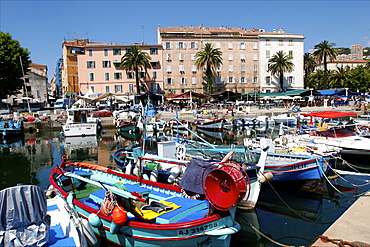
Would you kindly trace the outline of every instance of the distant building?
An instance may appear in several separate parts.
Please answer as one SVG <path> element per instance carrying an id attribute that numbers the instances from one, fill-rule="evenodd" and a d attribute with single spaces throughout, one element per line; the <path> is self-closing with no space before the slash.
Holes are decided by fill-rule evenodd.
<path id="1" fill-rule="evenodd" d="M 337 70 L 337 68 L 342 68 L 340 67 L 346 68 L 347 66 L 352 69 L 357 67 L 357 66 L 361 65 L 365 66 L 367 60 L 334 60 L 332 61 L 328 61 L 327 64 L 327 69 L 330 70 Z M 324 65 L 325 64 L 321 63 L 316 66 L 315 70 L 324 70 Z"/>
<path id="2" fill-rule="evenodd" d="M 40 102 L 41 103 L 48 102 L 48 90 L 47 85 L 48 87 L 47 66 L 39 64 L 34 63 L 31 63 L 29 68 L 30 70 L 24 77 L 25 85 L 22 89 L 20 94 L 10 96 L 8 102 L 14 104 L 22 104 L 27 102 L 34 103 Z"/>
<path id="3" fill-rule="evenodd" d="M 121 60 L 124 55 L 128 52 L 133 45 L 137 45 L 143 52 L 147 52 L 150 56 L 151 68 L 146 71 L 139 71 L 140 87 L 141 93 L 149 92 L 158 93 L 163 91 L 162 60 L 162 46 L 155 44 L 150 45 L 146 44 L 138 44 L 126 45 L 116 44 L 94 43 L 89 43 L 84 46 L 85 54 L 78 56 L 78 63 L 79 85 L 80 92 L 84 94 L 90 89 L 97 94 L 111 93 L 120 96 L 128 96 L 136 94 L 136 81 L 134 71 L 126 71 L 120 68 Z"/>
<path id="4" fill-rule="evenodd" d="M 212 43 L 214 48 L 220 49 L 223 54 L 223 65 L 217 68 L 215 80 L 214 92 L 231 91 L 244 94 L 258 92 L 268 92 L 277 91 L 279 87 L 278 79 L 267 71 L 268 60 L 280 50 L 293 57 L 293 62 L 295 65 L 293 72 L 284 74 L 284 82 L 285 88 L 303 88 L 303 35 L 291 34 L 286 34 L 281 28 L 279 31 L 267 32 L 262 29 L 256 29 L 248 30 L 243 28 L 217 27 L 205 27 L 202 25 L 198 27 L 174 27 L 158 28 L 158 43 L 163 46 L 163 73 L 164 88 L 166 92 L 174 94 L 179 94 L 190 90 L 197 93 L 205 93 L 205 86 L 204 73 L 196 68 L 195 61 L 196 61 L 195 54 L 202 49 L 205 43 Z"/>

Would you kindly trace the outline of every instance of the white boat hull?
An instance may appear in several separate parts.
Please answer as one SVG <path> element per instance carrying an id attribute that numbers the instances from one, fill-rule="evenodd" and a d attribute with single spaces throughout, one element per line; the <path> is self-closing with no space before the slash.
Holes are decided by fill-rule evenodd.
<path id="1" fill-rule="evenodd" d="M 64 136 L 68 137 L 79 136 L 92 136 L 97 135 L 98 131 L 98 124 L 96 123 L 79 123 L 77 124 L 69 124 L 63 125 L 62 129 L 63 127 Z"/>

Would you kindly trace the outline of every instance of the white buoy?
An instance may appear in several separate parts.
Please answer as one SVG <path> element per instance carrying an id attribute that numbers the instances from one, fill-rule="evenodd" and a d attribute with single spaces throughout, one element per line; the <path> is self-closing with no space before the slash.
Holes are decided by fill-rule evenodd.
<path id="1" fill-rule="evenodd" d="M 130 163 L 126 165 L 125 174 L 131 175 L 132 169 L 132 164 Z"/>
<path id="2" fill-rule="evenodd" d="M 153 169 L 150 176 L 150 181 L 152 181 L 157 182 L 158 178 L 158 170 Z"/>
<path id="3" fill-rule="evenodd" d="M 170 176 L 168 178 L 167 182 L 171 184 L 174 182 L 175 178 L 179 175 L 180 171 L 181 170 L 177 167 L 172 167 L 170 171 Z"/>

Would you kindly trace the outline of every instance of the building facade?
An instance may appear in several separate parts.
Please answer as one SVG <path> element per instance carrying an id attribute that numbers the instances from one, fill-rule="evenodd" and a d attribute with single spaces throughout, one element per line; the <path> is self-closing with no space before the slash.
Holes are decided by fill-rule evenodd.
<path id="1" fill-rule="evenodd" d="M 205 43 L 211 43 L 213 47 L 219 49 L 222 53 L 223 64 L 218 68 L 213 93 L 225 91 L 232 91 L 238 93 L 272 92 L 278 90 L 279 86 L 275 84 L 276 79 L 267 72 L 268 59 L 278 51 L 282 50 L 289 54 L 293 55 L 294 71 L 285 75 L 285 81 L 286 88 L 303 88 L 303 42 L 304 38 L 302 35 L 286 34 L 281 30 L 278 32 L 265 32 L 265 30 L 259 29 L 246 30 L 242 28 L 218 27 L 217 28 L 200 26 L 198 27 L 174 27 L 158 28 L 158 43 L 163 46 L 163 76 L 164 88 L 167 93 L 174 94 L 179 94 L 190 90 L 197 93 L 206 93 L 205 84 L 203 71 L 196 68 L 195 61 L 196 61 L 195 54 L 202 49 Z M 266 80 L 270 75 L 270 81 Z"/>
<path id="2" fill-rule="evenodd" d="M 278 31 L 268 32 L 263 31 L 259 33 L 259 68 L 260 88 L 262 93 L 274 92 L 280 88 L 279 75 L 273 75 L 268 70 L 268 62 L 277 52 L 282 51 L 288 56 L 294 58 L 291 60 L 294 65 L 293 72 L 284 72 L 284 79 L 283 83 L 284 89 L 303 89 L 304 85 L 303 79 L 304 69 L 304 36 L 297 34 L 286 34 L 281 27 Z"/>
<path id="3" fill-rule="evenodd" d="M 121 60 L 124 55 L 128 52 L 133 45 L 107 44 L 100 43 L 89 43 L 84 46 L 85 53 L 77 58 L 80 91 L 83 95 L 90 89 L 97 94 L 111 93 L 118 96 L 128 96 L 136 94 L 136 79 L 133 71 L 126 71 L 120 68 Z M 147 92 L 158 93 L 163 91 L 163 79 L 161 62 L 162 58 L 162 46 L 156 44 L 152 45 L 142 44 L 133 44 L 139 46 L 140 50 L 149 54 L 151 58 L 151 68 L 145 71 L 139 71 L 140 86 L 140 90 L 142 93 Z"/>
<path id="4" fill-rule="evenodd" d="M 344 68 L 348 67 L 352 69 L 355 68 L 360 65 L 365 66 L 367 62 L 367 60 L 335 60 L 331 61 L 328 61 L 327 64 L 327 69 L 330 70 L 337 70 L 337 69 L 342 67 Z M 316 66 L 315 71 L 322 70 L 324 70 L 324 65 L 325 64 L 321 63 Z"/>

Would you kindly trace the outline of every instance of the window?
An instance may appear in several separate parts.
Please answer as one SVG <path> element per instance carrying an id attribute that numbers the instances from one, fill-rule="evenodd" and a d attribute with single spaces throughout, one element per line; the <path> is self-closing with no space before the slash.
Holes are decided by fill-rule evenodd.
<path id="1" fill-rule="evenodd" d="M 171 54 L 166 54 L 166 59 L 167 61 L 171 61 Z"/>
<path id="2" fill-rule="evenodd" d="M 233 60 L 233 54 L 228 54 L 228 60 L 231 61 Z"/>
<path id="3" fill-rule="evenodd" d="M 158 48 L 150 48 L 150 55 L 158 55 Z"/>
<path id="4" fill-rule="evenodd" d="M 90 81 L 94 81 L 94 73 L 89 73 L 89 77 Z"/>
<path id="5" fill-rule="evenodd" d="M 293 76 L 289 76 L 288 79 L 288 83 L 292 85 L 293 83 L 294 85 L 294 77 Z"/>
<path id="6" fill-rule="evenodd" d="M 187 78 L 180 78 L 180 85 L 186 85 L 187 84 L 186 79 Z"/>
<path id="7" fill-rule="evenodd" d="M 196 58 L 195 54 L 191 54 L 191 60 L 194 61 L 196 60 Z"/>
<path id="8" fill-rule="evenodd" d="M 215 46 L 216 49 L 221 49 L 221 43 L 219 42 L 217 42 Z"/>
<path id="9" fill-rule="evenodd" d="M 266 40 L 265 44 L 268 46 L 270 45 L 270 39 L 266 39 L 265 42 Z"/>
<path id="10" fill-rule="evenodd" d="M 258 44 L 256 43 L 253 44 L 253 49 L 256 50 L 258 49 Z"/>
<path id="11" fill-rule="evenodd" d="M 253 65 L 253 70 L 254 72 L 258 72 L 258 65 Z"/>
<path id="12" fill-rule="evenodd" d="M 115 85 L 115 93 L 121 93 L 122 91 L 122 85 Z"/>
<path id="13" fill-rule="evenodd" d="M 90 86 L 91 91 L 94 92 L 95 92 L 95 86 Z"/>
<path id="14" fill-rule="evenodd" d="M 104 49 L 104 56 L 108 56 L 108 49 Z"/>
<path id="15" fill-rule="evenodd" d="M 215 84 L 223 84 L 223 77 L 215 77 Z"/>
<path id="16" fill-rule="evenodd" d="M 102 67 L 105 68 L 110 68 L 111 66 L 111 61 L 102 61 Z"/>
<path id="17" fill-rule="evenodd" d="M 266 58 L 270 58 L 270 50 L 266 50 Z"/>
<path id="18" fill-rule="evenodd" d="M 151 83 L 151 92 L 154 92 L 155 93 L 159 91 L 159 84 L 157 83 Z"/>
<path id="19" fill-rule="evenodd" d="M 228 77 L 228 83 L 235 83 L 235 77 Z"/>
<path id="20" fill-rule="evenodd" d="M 198 42 L 190 42 L 190 49 L 198 49 Z"/>
<path id="21" fill-rule="evenodd" d="M 241 84 L 245 84 L 246 82 L 246 77 L 240 77 L 240 82 Z"/>
<path id="22" fill-rule="evenodd" d="M 134 79 L 135 78 L 134 73 L 135 72 L 128 72 L 126 73 L 127 75 L 127 79 Z"/>
<path id="23" fill-rule="evenodd" d="M 122 73 L 120 72 L 115 72 L 114 75 L 114 79 L 119 80 L 117 79 L 122 79 Z"/>
<path id="24" fill-rule="evenodd" d="M 177 49 L 186 49 L 186 44 L 183 42 L 177 42 Z"/>
<path id="25" fill-rule="evenodd" d="M 144 79 L 146 78 L 146 72 L 145 71 L 141 71 L 139 72 L 138 73 L 138 77 Z"/>
<path id="26" fill-rule="evenodd" d="M 184 65 L 179 65 L 179 71 L 180 73 L 184 73 Z"/>
<path id="27" fill-rule="evenodd" d="M 165 42 L 163 46 L 163 49 L 172 49 L 172 42 Z"/>
<path id="28" fill-rule="evenodd" d="M 246 43 L 239 43 L 239 49 L 246 49 Z"/>
<path id="29" fill-rule="evenodd" d="M 192 83 L 193 85 L 197 84 L 197 78 L 193 77 L 192 79 Z"/>
<path id="30" fill-rule="evenodd" d="M 167 78 L 166 80 L 166 84 L 169 85 L 173 85 L 174 83 L 174 82 L 173 78 Z"/>
<path id="31" fill-rule="evenodd" d="M 233 43 L 229 42 L 228 45 L 228 49 L 233 49 Z"/>
<path id="32" fill-rule="evenodd" d="M 216 72 L 221 72 L 221 65 L 218 65 L 217 70 L 216 68 Z"/>
<path id="33" fill-rule="evenodd" d="M 241 72 L 245 72 L 246 70 L 246 66 L 247 65 L 243 64 L 241 66 Z"/>
<path id="34" fill-rule="evenodd" d="M 293 59 L 293 51 L 289 51 L 289 57 L 292 57 Z"/>
<path id="35" fill-rule="evenodd" d="M 155 79 L 157 78 L 157 71 L 152 71 L 152 78 Z"/>
<path id="36" fill-rule="evenodd" d="M 105 80 L 109 80 L 109 73 L 107 72 L 104 74 Z"/>
<path id="37" fill-rule="evenodd" d="M 130 94 L 133 94 L 134 92 L 134 84 L 129 84 L 128 87 L 129 85 L 129 89 L 128 89 Z"/>
<path id="38" fill-rule="evenodd" d="M 106 93 L 110 93 L 110 86 L 105 86 L 105 91 Z"/>
<path id="39" fill-rule="evenodd" d="M 179 54 L 179 60 L 182 61 L 184 60 L 184 54 Z"/>
<path id="40" fill-rule="evenodd" d="M 197 69 L 196 65 L 192 65 L 192 73 L 196 73 Z"/>
<path id="41" fill-rule="evenodd" d="M 233 65 L 229 65 L 228 68 L 229 68 L 229 72 L 233 72 Z"/>
<path id="42" fill-rule="evenodd" d="M 87 61 L 87 68 L 95 68 L 95 61 Z"/>
<path id="43" fill-rule="evenodd" d="M 267 85 L 268 83 L 268 86 L 271 82 L 271 77 L 270 76 L 266 76 L 265 81 Z"/>
<path id="44" fill-rule="evenodd" d="M 167 73 L 171 73 L 172 71 L 171 65 L 167 65 Z"/>
<path id="45" fill-rule="evenodd" d="M 240 54 L 240 57 L 241 61 L 245 61 L 245 54 Z"/>
<path id="46" fill-rule="evenodd" d="M 131 52 L 131 48 L 126 48 L 126 53 L 130 53 Z"/>
<path id="47" fill-rule="evenodd" d="M 121 48 L 113 48 L 113 55 L 121 55 Z"/>
<path id="48" fill-rule="evenodd" d="M 256 61 L 258 60 L 258 55 L 257 54 L 253 54 L 253 60 Z"/>
<path id="49" fill-rule="evenodd" d="M 253 79 L 252 83 L 258 83 L 258 77 L 253 77 Z"/>
<path id="50" fill-rule="evenodd" d="M 289 46 L 293 46 L 293 40 L 291 39 L 288 40 Z"/>
<path id="51" fill-rule="evenodd" d="M 283 40 L 281 39 L 279 39 L 279 46 L 282 46 L 283 44 Z"/>
<path id="52" fill-rule="evenodd" d="M 92 49 L 88 49 L 88 56 L 93 56 L 93 50 Z"/>

